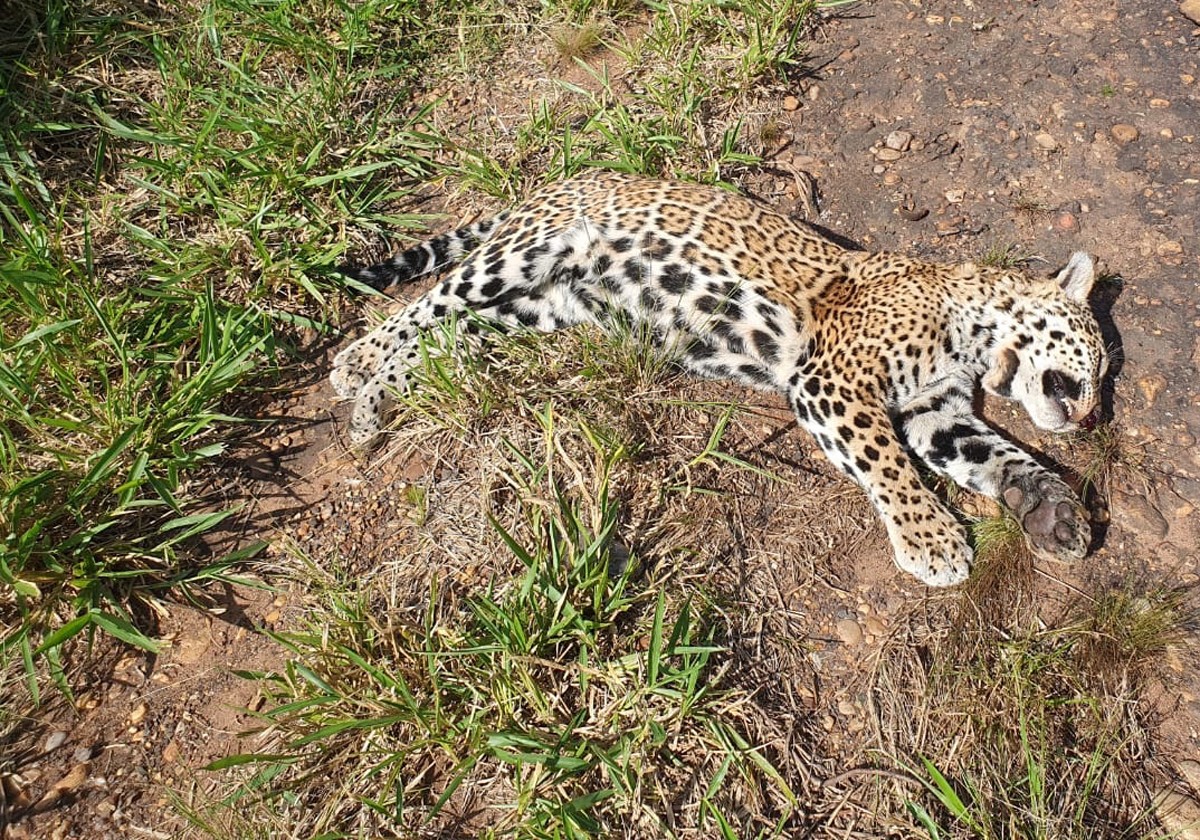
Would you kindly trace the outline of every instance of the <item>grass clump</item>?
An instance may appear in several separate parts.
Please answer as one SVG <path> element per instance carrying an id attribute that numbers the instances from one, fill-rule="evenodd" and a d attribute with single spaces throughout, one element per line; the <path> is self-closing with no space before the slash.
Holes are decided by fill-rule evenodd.
<path id="1" fill-rule="evenodd" d="M 564 23 L 552 27 L 550 34 L 556 50 L 560 57 L 567 60 L 573 60 L 583 58 L 600 46 L 604 31 L 602 25 L 593 19 L 579 24 Z"/>
<path id="2" fill-rule="evenodd" d="M 1037 257 L 1024 251 L 1019 245 L 1011 243 L 1004 245 L 995 242 L 980 256 L 978 261 L 980 265 L 1008 269 L 1022 268 Z"/>
<path id="3" fill-rule="evenodd" d="M 259 676 L 276 701 L 261 717 L 271 742 L 262 751 L 218 762 L 213 769 L 246 766 L 242 783 L 227 799 L 243 816 L 218 808 L 195 814 L 217 836 L 236 836 L 250 801 L 258 824 L 272 820 L 305 837 L 332 830 L 377 836 L 444 836 L 449 832 L 485 837 L 687 836 L 696 833 L 777 835 L 798 816 L 798 795 L 761 741 L 764 725 L 750 696 L 730 679 L 725 624 L 716 602 L 700 588 L 684 586 L 651 546 L 643 555 L 631 540 L 627 477 L 632 454 L 547 404 L 532 421 L 533 445 L 501 444 L 503 493 L 491 494 L 492 526 L 470 556 L 488 558 L 480 567 L 466 557 L 448 562 L 437 553 L 411 555 L 367 579 L 323 575 L 325 593 L 311 627 L 279 637 L 296 658 L 284 672 Z M 469 586 L 456 572 L 462 562 L 473 569 Z"/>

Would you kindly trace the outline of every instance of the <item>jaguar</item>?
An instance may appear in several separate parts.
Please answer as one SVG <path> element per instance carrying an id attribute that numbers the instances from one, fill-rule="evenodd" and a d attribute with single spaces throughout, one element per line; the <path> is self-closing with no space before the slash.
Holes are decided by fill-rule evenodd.
<path id="1" fill-rule="evenodd" d="M 595 170 L 546 187 L 509 211 L 424 242 L 376 266 L 343 268 L 347 276 L 380 290 L 430 272 L 444 272 L 434 287 L 336 355 L 330 380 L 338 395 L 353 400 L 349 437 L 356 446 L 368 447 L 384 427 L 396 393 L 404 390 L 422 357 L 421 333 L 441 323 L 468 334 L 479 317 L 500 327 L 545 331 L 621 318 L 641 326 L 687 371 L 781 394 L 828 459 L 862 486 L 886 528 L 897 566 L 931 586 L 949 586 L 967 578 L 974 558 L 965 527 L 923 480 L 919 465 L 1005 505 L 1019 522 L 1031 551 L 1038 557 L 1071 560 L 1085 557 L 1091 540 L 1087 511 L 1062 477 L 976 416 L 977 388 L 1020 404 L 1037 427 L 1056 433 L 1075 429 L 1096 410 L 1109 358 L 1088 300 L 1096 276 L 1091 256 L 1077 251 L 1054 278 L 1037 278 L 1021 271 L 972 263 L 946 264 L 846 247 L 821 229 L 775 211 L 765 203 L 723 188 Z"/>

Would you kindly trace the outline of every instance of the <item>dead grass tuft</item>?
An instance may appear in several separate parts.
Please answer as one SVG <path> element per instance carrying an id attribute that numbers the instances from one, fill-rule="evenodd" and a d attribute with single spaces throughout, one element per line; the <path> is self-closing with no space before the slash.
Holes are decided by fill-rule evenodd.
<path id="1" fill-rule="evenodd" d="M 1123 585 L 1105 590 L 1079 610 L 1079 642 L 1075 651 L 1076 660 L 1092 684 L 1111 692 L 1127 685 L 1139 687 L 1144 683 L 1147 666 L 1172 650 L 1183 650 L 1200 625 L 1200 612 L 1196 610 L 1194 588 L 1147 588 L 1128 582 Z"/>
<path id="2" fill-rule="evenodd" d="M 568 61 L 585 58 L 601 45 L 604 29 L 602 24 L 593 19 L 580 23 L 561 23 L 550 28 L 550 38 L 559 57 Z"/>
<path id="3" fill-rule="evenodd" d="M 963 643 L 972 638 L 985 643 L 996 627 L 1008 627 L 1021 616 L 1027 615 L 1032 606 L 1035 582 L 1033 559 L 1020 526 L 1010 514 L 1001 514 L 981 519 L 972 526 L 976 556 L 975 566 L 958 602 L 954 625 Z"/>

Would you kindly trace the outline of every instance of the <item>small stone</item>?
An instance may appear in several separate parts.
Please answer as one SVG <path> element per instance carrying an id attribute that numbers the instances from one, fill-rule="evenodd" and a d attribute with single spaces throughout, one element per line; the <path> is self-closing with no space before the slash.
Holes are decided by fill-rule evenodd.
<path id="1" fill-rule="evenodd" d="M 49 734 L 46 739 L 44 746 L 44 752 L 49 753 L 61 746 L 67 740 L 67 733 L 64 731 L 56 731 Z"/>
<path id="2" fill-rule="evenodd" d="M 1146 402 L 1146 408 L 1150 408 L 1154 406 L 1159 396 L 1168 384 L 1166 378 L 1160 374 L 1152 374 L 1141 377 L 1137 382 L 1138 387 L 1142 394 Z"/>
<path id="3" fill-rule="evenodd" d="M 893 171 L 888 171 L 883 177 L 883 183 L 888 186 L 895 186 L 901 183 L 902 177 L 897 173 Z"/>
<path id="4" fill-rule="evenodd" d="M 178 742 L 172 739 L 163 750 L 162 755 L 162 761 L 166 764 L 171 764 L 177 761 L 180 754 L 180 748 Z"/>
<path id="5" fill-rule="evenodd" d="M 850 701 L 846 699 L 842 699 L 838 701 L 837 706 L 838 712 L 845 717 L 850 717 L 855 715 L 857 710 L 854 704 Z"/>
<path id="6" fill-rule="evenodd" d="M 819 85 L 813 84 L 808 90 L 807 94 L 810 101 L 815 101 L 819 98 L 820 92 Z"/>
<path id="7" fill-rule="evenodd" d="M 952 189 L 946 191 L 944 194 L 946 201 L 951 204 L 960 204 L 965 198 L 965 191 L 961 189 Z"/>
<path id="8" fill-rule="evenodd" d="M 147 712 L 147 706 L 144 702 L 133 709 L 129 716 L 129 722 L 135 726 L 141 722 L 144 719 Z"/>
<path id="9" fill-rule="evenodd" d="M 1181 774 L 1195 794 L 1200 795 L 1200 761 L 1189 759 L 1178 762 L 1177 767 Z"/>
<path id="10" fill-rule="evenodd" d="M 1182 243 L 1170 240 L 1166 240 L 1157 244 L 1155 248 L 1156 253 L 1161 257 L 1177 256 L 1183 252 L 1183 248 Z"/>
<path id="11" fill-rule="evenodd" d="M 1152 98 L 1149 103 L 1151 108 L 1161 109 L 1170 107 L 1170 101 L 1163 98 Z"/>
<path id="12" fill-rule="evenodd" d="M 855 646 L 861 643 L 863 639 L 863 631 L 861 626 L 853 619 L 842 619 L 837 622 L 836 627 L 837 634 L 844 644 L 851 646 Z"/>
<path id="13" fill-rule="evenodd" d="M 1057 140 L 1050 134 L 1043 132 L 1035 135 L 1034 140 L 1039 148 L 1045 151 L 1052 151 L 1057 149 L 1059 145 Z"/>
<path id="14" fill-rule="evenodd" d="M 895 161 L 902 157 L 903 153 L 900 151 L 886 147 L 878 149 L 875 153 L 876 160 L 887 162 Z"/>
<path id="15" fill-rule="evenodd" d="M 92 751 L 90 747 L 85 746 L 81 746 L 74 751 L 72 757 L 76 763 L 81 764 L 88 762 L 92 756 Z"/>
<path id="16" fill-rule="evenodd" d="M 1146 534 L 1157 540 L 1165 539 L 1169 530 L 1169 523 L 1147 498 L 1139 495 L 1118 492 L 1113 493 L 1114 513 L 1118 514 L 1118 523 L 1136 532 Z"/>
<path id="17" fill-rule="evenodd" d="M 784 110 L 790 112 L 795 111 L 800 107 L 800 99 L 794 95 L 788 95 L 783 100 L 782 106 Z"/>
<path id="18" fill-rule="evenodd" d="M 1053 224 L 1055 231 L 1064 234 L 1071 234 L 1078 233 L 1080 226 L 1078 219 L 1073 213 L 1065 211 L 1058 214 L 1055 218 Z"/>
<path id="19" fill-rule="evenodd" d="M 912 133 L 904 130 L 896 130 L 891 132 L 885 137 L 884 142 L 885 147 L 899 152 L 904 152 L 908 150 L 911 144 L 913 137 Z"/>
<path id="20" fill-rule="evenodd" d="M 1200 25 L 1200 0 L 1183 0 L 1180 4 L 1180 12 L 1194 22 Z"/>
<path id="21" fill-rule="evenodd" d="M 887 631 L 887 624 L 877 616 L 872 615 L 867 617 L 864 622 L 866 631 L 870 634 L 877 637 L 885 635 Z"/>
<path id="22" fill-rule="evenodd" d="M 1177 840 L 1200 840 L 1200 803 L 1191 797 L 1170 789 L 1164 789 L 1155 798 L 1155 809 L 1157 816 L 1166 835 Z"/>
<path id="23" fill-rule="evenodd" d="M 1119 123 L 1112 126 L 1111 131 L 1114 140 L 1121 145 L 1126 145 L 1137 140 L 1140 134 L 1137 128 L 1132 125 L 1123 123 Z"/>

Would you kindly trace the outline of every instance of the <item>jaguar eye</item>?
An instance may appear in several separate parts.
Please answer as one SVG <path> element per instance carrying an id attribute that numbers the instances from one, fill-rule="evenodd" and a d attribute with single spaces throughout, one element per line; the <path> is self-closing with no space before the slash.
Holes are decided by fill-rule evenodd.
<path id="1" fill-rule="evenodd" d="M 1057 370 L 1049 370 L 1043 373 L 1043 390 L 1046 395 L 1061 399 L 1078 397 L 1080 389 L 1078 382 Z"/>

